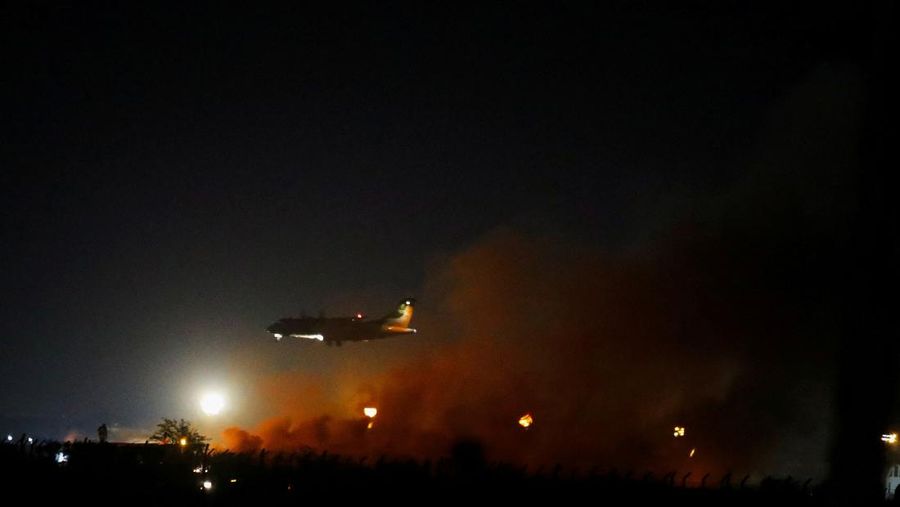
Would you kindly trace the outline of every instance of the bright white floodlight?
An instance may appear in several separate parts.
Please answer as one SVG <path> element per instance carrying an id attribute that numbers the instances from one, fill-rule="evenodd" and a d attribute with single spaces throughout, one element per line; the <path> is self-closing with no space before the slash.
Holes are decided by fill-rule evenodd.
<path id="1" fill-rule="evenodd" d="M 216 415 L 221 412 L 225 405 L 225 400 L 222 394 L 214 392 L 210 392 L 203 395 L 200 401 L 201 408 L 206 415 Z"/>

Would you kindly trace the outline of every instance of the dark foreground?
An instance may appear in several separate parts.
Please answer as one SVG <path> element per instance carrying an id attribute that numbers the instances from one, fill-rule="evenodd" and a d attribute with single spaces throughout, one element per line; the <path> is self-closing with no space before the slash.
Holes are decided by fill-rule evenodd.
<path id="1" fill-rule="evenodd" d="M 86 501 L 93 505 L 300 505 L 315 501 L 360 501 L 362 505 L 385 502 L 421 504 L 471 502 L 489 499 L 507 504 L 514 502 L 597 505 L 833 505 L 826 488 L 785 478 L 767 478 L 754 485 L 740 477 L 709 477 L 702 487 L 683 487 L 683 476 L 673 473 L 666 476 L 615 472 L 572 474 L 558 468 L 528 472 L 523 468 L 485 462 L 477 444 L 459 444 L 450 458 L 429 462 L 382 459 L 372 462 L 313 452 L 282 454 L 262 452 L 249 454 L 211 453 L 201 446 L 167 446 L 148 444 L 120 444 L 39 442 L 32 444 L 16 442 L 0 445 L 0 480 L 6 505 L 49 502 L 64 506 Z"/>

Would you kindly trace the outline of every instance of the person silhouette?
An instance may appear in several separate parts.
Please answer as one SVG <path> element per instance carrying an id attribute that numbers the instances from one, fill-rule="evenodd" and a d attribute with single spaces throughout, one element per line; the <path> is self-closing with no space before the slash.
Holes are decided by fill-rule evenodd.
<path id="1" fill-rule="evenodd" d="M 108 435 L 108 430 L 107 426 L 104 422 L 97 430 L 98 432 L 99 442 L 102 443 L 106 443 Z"/>

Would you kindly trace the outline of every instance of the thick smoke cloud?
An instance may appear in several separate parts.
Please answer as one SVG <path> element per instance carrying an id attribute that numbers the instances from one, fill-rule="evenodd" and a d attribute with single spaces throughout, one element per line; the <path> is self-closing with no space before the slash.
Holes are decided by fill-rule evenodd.
<path id="1" fill-rule="evenodd" d="M 324 379 L 273 377 L 270 396 L 280 396 L 283 416 L 264 421 L 254 432 L 231 429 L 225 434 L 225 446 L 243 450 L 264 447 L 278 449 L 312 448 L 352 454 L 384 453 L 432 458 L 447 453 L 454 441 L 471 438 L 482 442 L 491 458 L 538 465 L 558 462 L 584 467 L 599 465 L 669 469 L 689 467 L 689 448 L 699 449 L 692 461 L 711 468 L 748 470 L 769 458 L 782 442 L 811 432 L 828 412 L 821 404 L 828 355 L 815 331 L 806 328 L 796 306 L 778 296 L 766 277 L 750 278 L 741 258 L 723 261 L 723 253 L 703 250 L 717 248 L 690 242 L 690 249 L 674 245 L 654 256 L 611 255 L 586 247 L 558 243 L 512 231 L 499 231 L 449 260 L 441 270 L 432 301 L 442 306 L 439 319 L 423 308 L 419 324 L 425 340 L 446 326 L 454 334 L 428 355 L 373 379 L 343 379 L 341 383 L 358 388 L 331 401 L 315 387 Z M 373 428 L 367 431 L 365 418 L 347 417 L 341 405 L 359 409 L 370 403 L 380 408 Z M 515 424 L 524 413 L 533 413 L 535 425 L 525 432 Z M 676 424 L 688 427 L 685 439 L 673 439 L 672 429 Z"/>
<path id="2" fill-rule="evenodd" d="M 854 90 L 853 72 L 829 72 L 813 77 L 773 115 L 773 122 L 791 121 L 781 132 L 798 143 L 763 140 L 768 149 L 749 175 L 679 218 L 665 217 L 666 229 L 655 238 L 631 249 L 615 251 L 550 235 L 502 228 L 434 266 L 416 318 L 421 339 L 435 342 L 430 351 L 379 376 L 347 375 L 339 381 L 346 392 L 316 392 L 322 378 L 277 378 L 259 388 L 263 394 L 278 398 L 279 415 L 251 431 L 228 429 L 224 446 L 236 449 L 295 449 L 305 447 L 359 455 L 388 453 L 396 456 L 435 457 L 448 454 L 453 442 L 471 438 L 482 443 L 489 458 L 533 465 L 560 463 L 583 468 L 605 467 L 747 473 L 789 473 L 822 477 L 829 439 L 838 299 L 831 291 L 830 266 L 839 261 L 844 204 L 837 197 L 853 162 L 853 92 L 844 109 L 815 115 L 799 114 L 825 97 Z M 370 403 L 380 410 L 370 431 L 360 409 Z M 531 412 L 536 423 L 526 431 L 516 425 L 519 416 Z M 824 149 L 808 151 L 819 137 L 834 140 Z M 685 438 L 672 437 L 675 425 L 687 427 Z"/>

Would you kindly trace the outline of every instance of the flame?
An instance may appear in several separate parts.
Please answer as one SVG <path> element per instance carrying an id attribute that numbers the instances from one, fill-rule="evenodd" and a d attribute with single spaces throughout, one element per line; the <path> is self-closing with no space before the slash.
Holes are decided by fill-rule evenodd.
<path id="1" fill-rule="evenodd" d="M 377 414 L 378 410 L 374 407 L 365 407 L 363 411 L 365 416 L 369 418 L 374 418 Z"/>
<path id="2" fill-rule="evenodd" d="M 530 413 L 526 413 L 526 414 L 519 418 L 518 423 L 520 426 L 527 429 L 528 428 L 532 425 L 534 420 L 533 419 L 532 415 Z"/>

